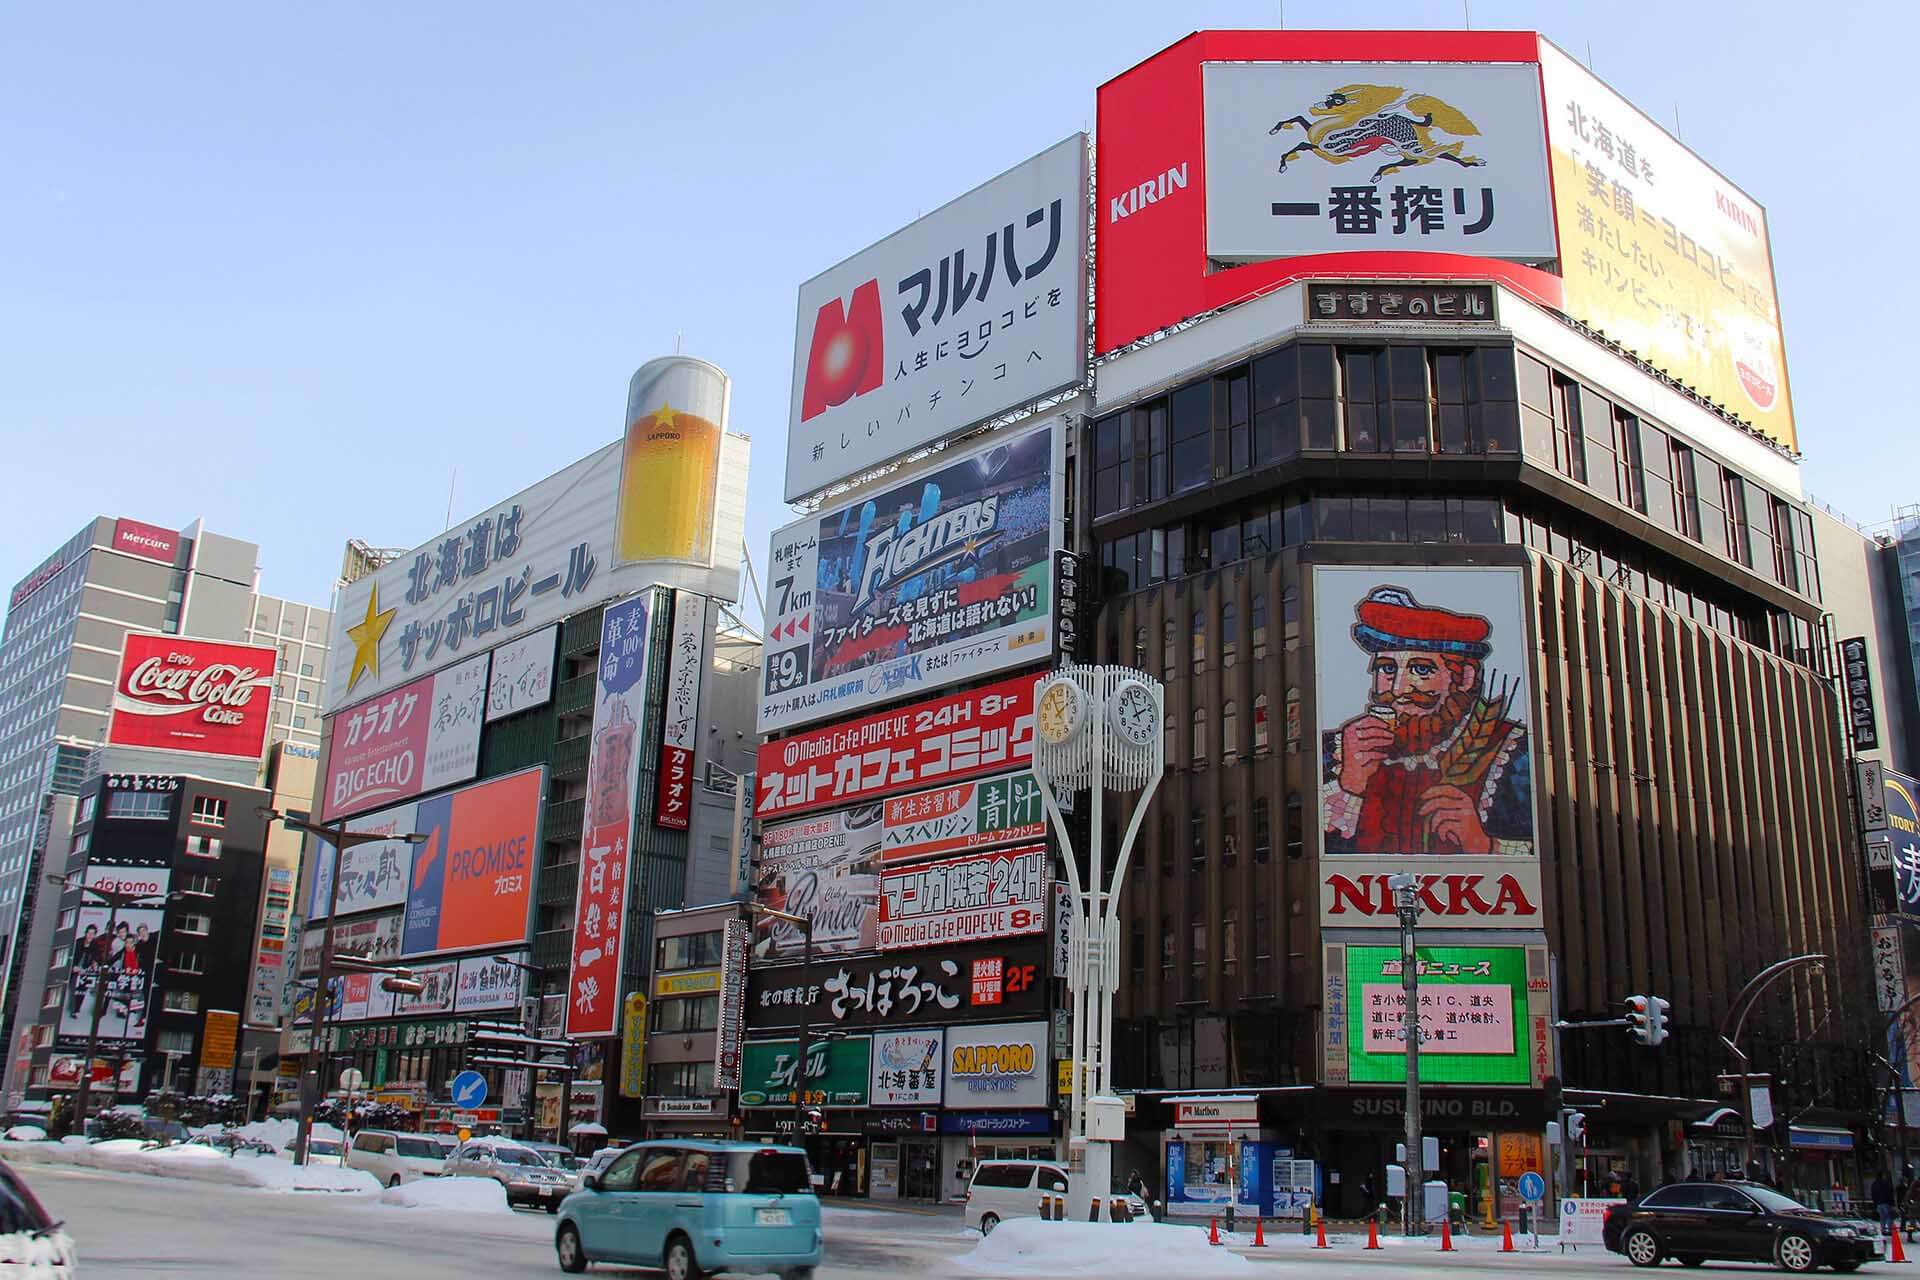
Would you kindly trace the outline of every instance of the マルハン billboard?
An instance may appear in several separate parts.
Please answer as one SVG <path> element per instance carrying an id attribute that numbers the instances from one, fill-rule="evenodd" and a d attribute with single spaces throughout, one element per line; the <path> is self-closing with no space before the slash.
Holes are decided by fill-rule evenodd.
<path id="1" fill-rule="evenodd" d="M 1364 925 L 1394 918 L 1388 878 L 1401 871 L 1420 873 L 1423 899 L 1437 924 L 1512 928 L 1538 924 L 1541 899 L 1533 808 L 1530 657 L 1523 571 L 1516 567 L 1316 566 L 1312 601 L 1321 770 L 1322 923 Z"/>
<path id="2" fill-rule="evenodd" d="M 329 712 L 533 632 L 603 601 L 656 584 L 690 589 L 723 600 L 738 600 L 739 549 L 744 532 L 749 441 L 700 414 L 693 415 L 720 434 L 679 426 L 680 405 L 654 377 L 642 386 L 624 437 L 449 530 L 378 571 L 342 588 L 332 624 L 323 705 Z M 680 483 L 705 465 L 710 445 L 717 469 L 704 527 L 696 525 L 700 513 L 679 502 L 662 506 L 661 486 Z M 705 561 L 686 553 L 695 542 L 705 547 Z"/>
<path id="3" fill-rule="evenodd" d="M 1057 420 L 1029 432 L 997 434 L 987 443 L 886 490 L 845 503 L 774 533 L 769 560 L 768 641 L 758 727 L 766 733 L 1048 658 L 1052 639 L 1052 558 L 1060 543 L 1063 429 Z"/>
<path id="4" fill-rule="evenodd" d="M 273 648 L 129 631 L 125 635 L 107 736 L 110 745 L 149 748 L 235 758 L 260 758 L 270 722 L 272 691 L 277 653 Z"/>
<path id="5" fill-rule="evenodd" d="M 1541 39 L 1539 53 L 1555 187 L 1566 311 L 1715 401 L 1788 449 L 1798 447 L 1765 209 L 1559 49 Z"/>
<path id="6" fill-rule="evenodd" d="M 481 653 L 328 717 L 323 769 L 324 789 L 321 799 L 323 821 L 387 805 L 474 777 L 478 767 L 479 740 L 488 692 L 489 654 Z"/>
<path id="7" fill-rule="evenodd" d="M 1214 259 L 1244 262 L 1298 254 L 1403 249 L 1543 261 L 1555 257 L 1552 193 L 1548 182 L 1538 73 L 1530 66 L 1299 62 L 1222 62 L 1203 65 L 1207 252 Z"/>
<path id="8" fill-rule="evenodd" d="M 756 812 L 762 819 L 833 805 L 876 799 L 898 791 L 956 781 L 1028 765 L 1032 760 L 1034 675 L 1021 677 L 802 733 L 760 746 L 758 751 Z"/>
<path id="9" fill-rule="evenodd" d="M 1080 381 L 1084 370 L 1086 137 L 1077 133 L 807 282 L 799 291 L 789 429 L 785 497 L 795 500 Z"/>

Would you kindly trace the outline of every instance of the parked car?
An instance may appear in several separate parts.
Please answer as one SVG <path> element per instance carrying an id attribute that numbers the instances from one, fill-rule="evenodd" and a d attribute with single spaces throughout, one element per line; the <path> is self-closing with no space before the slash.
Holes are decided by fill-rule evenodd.
<path id="1" fill-rule="evenodd" d="M 966 1194 L 965 1223 L 988 1235 L 1000 1221 L 1010 1218 L 1040 1216 L 1040 1196 L 1047 1193 L 1065 1195 L 1068 1185 L 1066 1165 L 1055 1162 L 1024 1159 L 991 1159 L 982 1161 L 975 1169 Z M 1114 1192 L 1108 1198 L 1126 1204 L 1132 1221 L 1151 1221 L 1146 1203 L 1130 1193 Z"/>
<path id="2" fill-rule="evenodd" d="M 551 1166 L 568 1174 L 571 1182 L 570 1190 L 578 1188 L 584 1165 L 576 1153 L 562 1145 L 554 1143 L 531 1142 L 525 1144 L 540 1154 Z"/>
<path id="3" fill-rule="evenodd" d="M 1877 1232 L 1868 1224 L 1825 1215 L 1763 1185 L 1744 1182 L 1680 1182 L 1657 1188 L 1631 1204 L 1610 1207 L 1603 1223 L 1603 1242 L 1608 1250 L 1625 1255 L 1635 1266 L 1652 1267 L 1671 1257 L 1690 1267 L 1709 1259 L 1772 1262 L 1788 1271 L 1805 1272 L 1824 1265 L 1848 1272 L 1880 1256 Z"/>
<path id="4" fill-rule="evenodd" d="M 62 1223 L 53 1220 L 28 1186 L 10 1166 L 0 1160 L 0 1274 L 45 1277 L 55 1280 L 67 1280 L 77 1274 L 73 1242 L 62 1229 Z"/>
<path id="5" fill-rule="evenodd" d="M 615 1158 L 633 1144 L 631 1140 L 614 1140 L 613 1142 L 597 1151 L 591 1156 L 581 1171 L 582 1175 L 589 1173 L 602 1174 Z"/>
<path id="6" fill-rule="evenodd" d="M 346 1166 L 370 1172 L 386 1186 L 396 1186 L 425 1177 L 440 1176 L 447 1158 L 447 1149 L 430 1137 L 391 1130 L 366 1129 L 356 1133 L 346 1159 Z"/>
<path id="7" fill-rule="evenodd" d="M 311 1136 L 308 1142 L 308 1163 L 340 1165 L 344 1164 L 344 1148 L 340 1139 Z M 288 1160 L 292 1158 L 293 1148 L 291 1144 L 283 1153 Z"/>
<path id="8" fill-rule="evenodd" d="M 573 1188 L 572 1175 L 550 1166 L 539 1153 L 525 1144 L 502 1138 L 478 1138 L 464 1143 L 446 1160 L 442 1170 L 443 1176 L 466 1176 L 487 1177 L 499 1182 L 506 1192 L 509 1204 L 546 1208 L 550 1212 L 558 1212 L 560 1204 Z"/>
<path id="9" fill-rule="evenodd" d="M 603 1173 L 586 1173 L 582 1188 L 561 1203 L 555 1241 L 558 1261 L 563 1272 L 583 1273 L 591 1262 L 616 1262 L 663 1268 L 670 1280 L 694 1280 L 708 1271 L 775 1272 L 785 1280 L 810 1280 L 824 1248 L 820 1208 L 805 1153 L 797 1148 L 737 1142 L 667 1141 L 631 1145 L 614 1157 Z"/>

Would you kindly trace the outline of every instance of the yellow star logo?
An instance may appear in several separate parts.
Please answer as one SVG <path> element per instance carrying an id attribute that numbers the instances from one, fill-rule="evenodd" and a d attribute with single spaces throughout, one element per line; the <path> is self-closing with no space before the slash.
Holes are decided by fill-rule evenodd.
<path id="1" fill-rule="evenodd" d="M 664 402 L 654 415 L 658 427 L 664 429 L 674 428 L 676 415 L 669 404 Z"/>
<path id="2" fill-rule="evenodd" d="M 350 693 L 362 673 L 370 673 L 378 677 L 378 649 L 381 639 L 397 613 L 397 607 L 381 611 L 378 605 L 377 584 L 373 584 L 370 589 L 364 621 L 347 629 L 347 634 L 354 646 L 354 654 L 347 688 Z"/>

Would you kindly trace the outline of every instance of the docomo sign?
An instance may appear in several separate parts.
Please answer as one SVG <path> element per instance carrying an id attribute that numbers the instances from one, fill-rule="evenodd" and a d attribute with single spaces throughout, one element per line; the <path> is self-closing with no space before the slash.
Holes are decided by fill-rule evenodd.
<path id="1" fill-rule="evenodd" d="M 164 749 L 243 758 L 260 757 L 270 719 L 270 691 L 277 657 L 275 649 L 130 631 L 126 636 L 108 735 L 110 745 Z"/>
<path id="2" fill-rule="evenodd" d="M 835 804 L 846 804 L 910 788 L 960 780 L 1030 764 L 1033 754 L 1033 676 L 1022 676 L 982 688 L 811 731 L 760 746 L 757 759 L 757 816 L 764 818 Z"/>
<path id="3" fill-rule="evenodd" d="M 1537 926 L 1541 919 L 1541 889 L 1537 862 L 1508 857 L 1432 856 L 1436 870 L 1418 872 L 1417 900 L 1426 922 L 1455 927 L 1520 928 Z M 1378 921 L 1392 922 L 1396 915 L 1391 877 L 1406 868 L 1404 861 L 1370 859 L 1345 855 L 1322 863 L 1339 862 L 1340 871 L 1322 871 L 1321 918 L 1326 925 L 1370 925 Z"/>

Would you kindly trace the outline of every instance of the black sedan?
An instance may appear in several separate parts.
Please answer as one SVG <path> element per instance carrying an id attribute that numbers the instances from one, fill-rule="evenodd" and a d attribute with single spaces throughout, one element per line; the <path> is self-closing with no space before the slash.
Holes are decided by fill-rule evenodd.
<path id="1" fill-rule="evenodd" d="M 1604 1222 L 1603 1241 L 1608 1250 L 1625 1255 L 1636 1266 L 1653 1266 L 1670 1257 L 1692 1268 L 1709 1259 L 1772 1262 L 1788 1271 L 1805 1272 L 1824 1265 L 1848 1272 L 1878 1257 L 1877 1237 L 1871 1225 L 1824 1216 L 1765 1186 L 1744 1182 L 1691 1182 L 1666 1185 L 1647 1194 L 1635 1203 L 1609 1209 Z"/>

